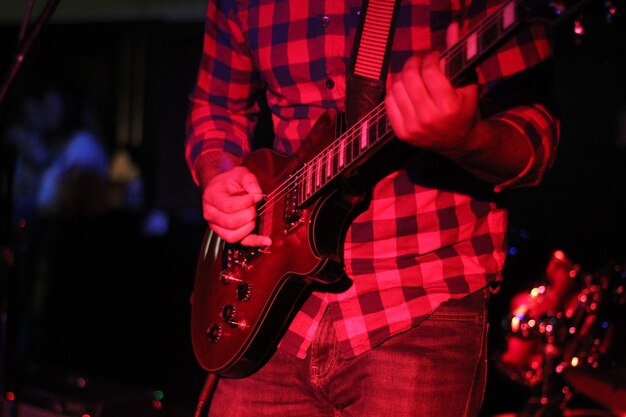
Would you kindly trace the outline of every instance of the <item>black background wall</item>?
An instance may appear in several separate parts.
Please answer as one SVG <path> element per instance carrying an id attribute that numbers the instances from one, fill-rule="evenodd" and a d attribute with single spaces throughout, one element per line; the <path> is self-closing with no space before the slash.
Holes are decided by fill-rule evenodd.
<path id="1" fill-rule="evenodd" d="M 6 365 L 7 387 L 15 390 L 25 382 L 56 391 L 67 391 L 66 375 L 85 375 L 96 381 L 108 381 L 92 395 L 110 398 L 121 395 L 118 388 L 122 383 L 139 390 L 163 390 L 164 412 L 174 413 L 182 406 L 189 416 L 205 375 L 193 358 L 189 333 L 189 297 L 192 289 L 196 258 L 204 231 L 199 208 L 200 195 L 189 175 L 183 157 L 184 120 L 187 108 L 187 95 L 191 90 L 199 63 L 203 22 L 111 22 L 51 24 L 45 28 L 23 66 L 3 105 L 1 123 L 3 131 L 15 118 L 21 98 L 41 87 L 54 83 L 71 84 L 85 93 L 96 112 L 104 142 L 110 155 L 120 149 L 128 150 L 140 171 L 143 185 L 142 203 L 132 207 L 118 206 L 95 218 L 42 219 L 29 223 L 23 228 L 12 227 L 2 241 L 15 249 L 15 265 L 1 269 L 9 298 L 9 350 Z M 8 69 L 17 36 L 17 26 L 0 27 L 2 69 Z M 168 225 L 158 233 L 146 233 L 144 226 L 155 210 Z M 120 141 L 120 132 L 138 120 L 141 124 L 139 144 L 130 139 Z M 120 99 L 128 110 L 120 116 Z M 132 106 L 141 106 L 142 112 L 138 116 Z M 137 394 L 129 387 L 127 397 Z"/>

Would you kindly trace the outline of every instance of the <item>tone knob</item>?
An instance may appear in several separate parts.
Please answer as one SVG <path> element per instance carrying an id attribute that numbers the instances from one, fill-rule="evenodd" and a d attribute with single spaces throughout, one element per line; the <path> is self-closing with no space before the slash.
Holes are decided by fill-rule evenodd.
<path id="1" fill-rule="evenodd" d="M 220 341 L 222 339 L 223 335 L 223 329 L 221 325 L 217 324 L 212 324 L 207 328 L 206 335 L 208 340 L 212 343 L 216 343 Z"/>
<path id="2" fill-rule="evenodd" d="M 252 293 L 252 287 L 250 284 L 246 283 L 241 283 L 237 286 L 236 295 L 238 300 L 244 302 L 248 301 L 251 297 Z"/>
<path id="3" fill-rule="evenodd" d="M 222 317 L 225 321 L 230 323 L 235 322 L 236 317 L 237 313 L 237 309 L 234 305 L 230 304 L 226 304 L 222 309 L 221 315 Z"/>

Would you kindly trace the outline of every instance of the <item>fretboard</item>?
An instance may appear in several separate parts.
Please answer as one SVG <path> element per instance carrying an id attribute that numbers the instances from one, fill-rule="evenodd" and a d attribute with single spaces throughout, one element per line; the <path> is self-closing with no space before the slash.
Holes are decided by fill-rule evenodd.
<path id="1" fill-rule="evenodd" d="M 364 160 L 371 151 L 381 146 L 393 137 L 393 132 L 383 103 L 380 103 L 364 117 L 336 139 L 318 155 L 305 164 L 292 176 L 291 183 L 295 188 L 295 193 L 298 197 L 298 204 L 302 204 L 315 195 L 331 181 L 347 170 L 354 167 Z M 496 45 L 513 31 L 518 23 L 517 9 L 519 0 L 509 0 L 501 5 L 498 10 L 488 16 L 473 29 L 462 37 L 451 47 L 442 53 L 441 58 L 442 69 L 453 84 L 458 83 L 464 73 L 478 62 Z"/>

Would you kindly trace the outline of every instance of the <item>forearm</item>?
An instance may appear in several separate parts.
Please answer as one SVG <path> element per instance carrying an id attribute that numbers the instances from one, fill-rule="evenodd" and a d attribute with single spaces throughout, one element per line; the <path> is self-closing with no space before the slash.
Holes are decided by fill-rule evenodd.
<path id="1" fill-rule="evenodd" d="M 533 156 L 533 153 L 528 140 L 522 133 L 507 123 L 497 120 L 480 120 L 474 126 L 464 141 L 466 146 L 461 149 L 453 149 L 443 153 L 447 157 L 453 160 L 463 168 L 475 176 L 483 180 L 494 184 L 498 184 L 514 178 L 526 170 Z"/>
<path id="2" fill-rule="evenodd" d="M 190 107 L 186 127 L 185 155 L 187 164 L 196 183 L 204 188 L 209 181 L 218 174 L 239 165 L 241 159 L 251 152 L 251 138 L 256 125 L 259 108 L 256 98 L 261 92 L 262 84 L 249 51 L 242 43 L 243 35 L 240 31 L 235 13 L 232 9 L 235 2 L 209 2 L 208 5 L 202 57 L 195 87 L 190 95 Z"/>

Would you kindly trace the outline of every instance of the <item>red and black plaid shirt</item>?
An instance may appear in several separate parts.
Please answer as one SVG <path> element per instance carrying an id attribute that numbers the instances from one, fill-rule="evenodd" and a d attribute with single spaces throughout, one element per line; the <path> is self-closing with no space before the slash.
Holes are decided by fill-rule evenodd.
<path id="1" fill-rule="evenodd" d="M 353 280 L 352 287 L 340 294 L 314 293 L 299 311 L 280 344 L 280 348 L 303 358 L 324 311 L 333 316 L 343 357 L 356 355 L 419 323 L 444 301 L 465 296 L 500 278 L 505 256 L 506 211 L 494 202 L 421 180 L 418 172 L 399 170 L 387 176 L 375 186 L 370 207 L 354 221 L 347 234 L 344 251 L 346 272 Z M 259 110 L 256 99 L 265 90 L 274 125 L 274 149 L 290 155 L 300 146 L 318 117 L 329 108 L 344 110 L 346 73 L 361 8 L 360 0 L 277 1 L 267 0 L 209 0 L 202 60 L 196 87 L 191 95 L 191 109 L 187 127 L 186 158 L 194 178 L 197 161 L 207 152 L 229 152 L 242 158 L 251 152 L 251 141 Z M 403 0 L 397 20 L 390 71 L 396 74 L 410 55 L 445 49 L 446 29 L 451 22 L 462 20 L 465 29 L 474 25 L 497 7 L 500 0 L 476 0 L 465 8 L 463 0 Z M 537 184 L 551 163 L 558 139 L 558 121 L 542 105 L 530 103 L 491 116 L 509 123 L 524 134 L 533 153 L 526 169 L 516 178 L 494 187 L 496 191 L 506 187 Z M 532 29 L 510 40 L 478 68 L 478 79 L 483 90 L 503 79 L 534 66 L 549 56 L 550 46 L 542 30 Z"/>

